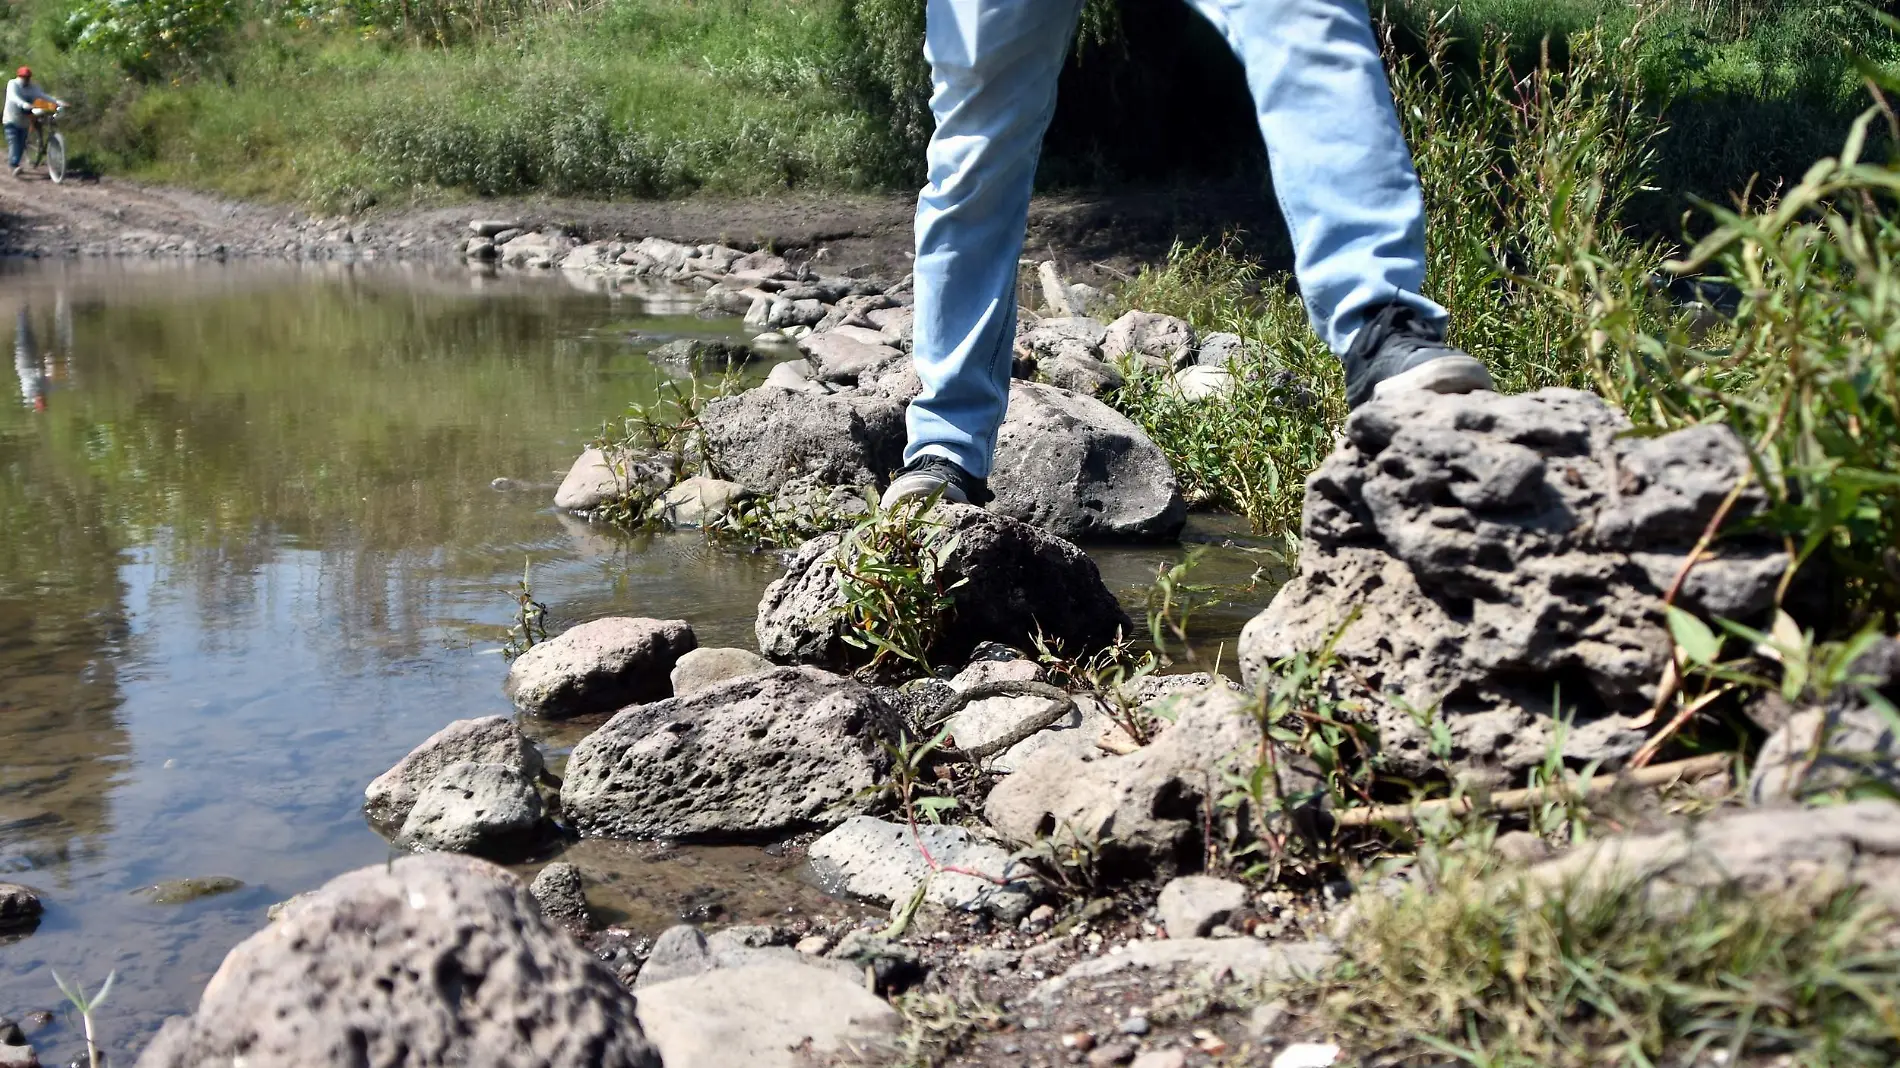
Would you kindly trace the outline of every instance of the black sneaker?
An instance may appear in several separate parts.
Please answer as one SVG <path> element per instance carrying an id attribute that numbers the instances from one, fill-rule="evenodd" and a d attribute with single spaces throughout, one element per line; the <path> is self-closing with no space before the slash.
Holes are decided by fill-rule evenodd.
<path id="1" fill-rule="evenodd" d="M 1493 381 L 1482 362 L 1444 341 L 1443 330 L 1425 321 L 1415 309 L 1399 303 L 1385 306 L 1360 330 L 1343 359 L 1348 407 L 1354 410 L 1368 401 L 1408 390 L 1451 394 L 1494 389 Z"/>
<path id="2" fill-rule="evenodd" d="M 970 474 L 955 462 L 931 454 L 918 458 L 902 469 L 882 496 L 881 507 L 888 509 L 903 501 L 920 499 L 939 494 L 944 501 L 982 506 L 994 500 L 986 481 Z"/>

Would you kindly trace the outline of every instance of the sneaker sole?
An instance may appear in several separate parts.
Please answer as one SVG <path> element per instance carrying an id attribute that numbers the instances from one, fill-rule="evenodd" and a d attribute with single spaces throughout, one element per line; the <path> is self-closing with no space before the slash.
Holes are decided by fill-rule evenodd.
<path id="1" fill-rule="evenodd" d="M 1408 392 L 1429 392 L 1443 394 L 1455 394 L 1493 390 L 1494 383 L 1485 366 L 1475 358 L 1464 354 L 1434 359 L 1380 382 L 1374 387 L 1372 399 L 1377 400 Z"/>
<path id="2" fill-rule="evenodd" d="M 966 494 L 953 483 L 929 477 L 900 477 L 892 483 L 881 497 L 880 506 L 887 510 L 905 501 L 919 500 L 941 492 L 943 500 L 951 503 L 962 504 L 970 503 Z"/>

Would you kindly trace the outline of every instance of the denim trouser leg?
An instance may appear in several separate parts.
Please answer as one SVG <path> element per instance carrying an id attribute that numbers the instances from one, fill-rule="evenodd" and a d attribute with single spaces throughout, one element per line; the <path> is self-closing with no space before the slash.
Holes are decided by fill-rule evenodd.
<path id="1" fill-rule="evenodd" d="M 951 459 L 978 477 L 989 476 L 996 434 L 1006 408 L 1016 317 L 1016 282 L 1031 189 L 1043 134 L 1054 111 L 1057 81 L 1079 13 L 1081 0 L 927 0 L 926 54 L 933 74 L 932 108 L 937 124 L 927 152 L 928 183 L 920 194 L 916 222 L 914 362 L 924 389 L 908 410 L 908 461 L 928 453 Z"/>
<path id="2" fill-rule="evenodd" d="M 1009 393 L 1010 348 L 1014 340 L 1016 277 L 1038 151 L 1055 105 L 1055 87 L 1080 7 L 1079 0 L 928 0 L 927 43 L 937 128 L 929 149 L 930 181 L 917 201 L 917 287 L 916 366 L 925 390 L 910 406 L 908 461 L 929 453 L 954 460 L 975 476 L 986 477 Z M 1315 330 L 1335 352 L 1344 352 L 1372 309 L 1399 300 L 1442 322 L 1444 310 L 1418 294 L 1426 268 L 1424 208 L 1364 0 L 1188 0 L 1216 27 L 1245 64 L 1282 209 L 1293 237 L 1294 265 Z"/>
<path id="3" fill-rule="evenodd" d="M 25 125 L 10 123 L 5 123 L 4 130 L 8 148 L 9 167 L 19 167 L 23 159 L 27 143 L 27 131 Z"/>

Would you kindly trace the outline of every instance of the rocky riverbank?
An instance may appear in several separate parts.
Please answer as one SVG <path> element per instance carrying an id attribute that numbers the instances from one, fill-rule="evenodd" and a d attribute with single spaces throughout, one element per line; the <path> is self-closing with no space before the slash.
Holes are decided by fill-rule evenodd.
<path id="1" fill-rule="evenodd" d="M 1735 487 L 1743 454 L 1726 430 L 1695 429 L 1648 441 L 1625 436 L 1623 416 L 1591 394 L 1550 389 L 1522 396 L 1406 397 L 1367 405 L 1309 484 L 1300 571 L 1248 628 L 1239 653 L 1247 687 L 1221 677 L 1089 673 L 1080 665 L 1112 663 L 1127 619 L 1056 515 L 944 506 L 922 516 L 869 518 L 943 550 L 944 602 L 919 651 L 942 671 L 908 682 L 856 638 L 845 577 L 861 573 L 872 537 L 822 534 L 785 555 L 786 572 L 759 604 L 757 650 L 699 648 L 689 620 L 602 619 L 576 627 L 515 660 L 505 688 L 527 717 L 608 716 L 554 769 L 515 723 L 499 717 L 450 724 L 367 789 L 366 811 L 397 845 L 426 855 L 338 878 L 232 953 L 194 1016 L 168 1027 L 141 1064 L 219 1063 L 243 1051 L 299 1050 L 299 1063 L 350 1063 L 355 1051 L 428 1050 L 419 1063 L 808 1064 L 1141 1065 L 1384 1063 L 1314 999 L 1365 958 L 1386 903 L 1430 885 L 1428 870 L 1342 864 L 1298 845 L 1460 804 L 1494 829 L 1458 847 L 1488 852 L 1483 879 L 1460 890 L 1513 910 L 1611 885 L 1643 888 L 1624 908 L 1666 911 L 1692 901 L 1848 892 L 1888 916 L 1900 862 L 1900 806 L 1882 799 L 1815 809 L 1807 801 L 1893 770 L 1896 744 L 1873 710 L 1900 696 L 1900 642 L 1869 643 L 1834 696 L 1812 708 L 1751 709 L 1767 739 L 1748 783 L 1734 776 L 1754 751 L 1641 768 L 1675 729 L 1655 714 L 1675 653 L 1663 602 L 1745 617 L 1770 610 L 1779 574 L 1768 546 L 1698 543 L 1717 510 L 1762 507 Z M 745 927 L 681 925 L 651 936 L 592 923 L 585 871 L 552 862 L 531 886 L 462 852 L 513 863 L 548 857 L 577 836 L 771 844 L 800 852 L 833 891 L 892 911 L 888 924 L 809 915 Z M 868 316 L 904 308 L 898 285 L 805 298 L 788 265 L 650 243 L 598 259 L 613 269 L 684 274 L 695 259 L 722 264 L 708 301 L 743 297 L 760 327 L 804 299 L 824 309 L 801 338 L 810 379 L 729 399 L 754 433 L 803 434 L 795 410 L 746 407 L 797 396 L 803 408 L 880 404 L 902 369 L 901 338 Z M 874 485 L 890 471 L 888 442 L 818 434 L 724 461 L 719 409 L 708 408 L 708 460 L 739 476 L 735 495 Z M 1449 802 L 1365 808 L 1334 742 L 1297 724 L 1322 713 L 1369 749 L 1357 758 L 1397 779 L 1464 783 Z M 1119 320 L 1123 358 L 1178 362 L 1208 345 L 1146 319 Z M 838 354 L 812 340 L 860 330 L 855 376 L 821 373 Z M 1571 846 L 1594 797 L 1621 798 L 1601 837 Z M 1577 809 L 1563 822 L 1527 822 L 1526 810 L 1560 801 Z M 1089 398 L 1051 385 L 1024 385 L 1070 405 Z M 1825 734 L 1829 762 L 1798 759 Z"/>
<path id="2" fill-rule="evenodd" d="M 1357 411 L 1308 485 L 1298 571 L 1244 631 L 1238 674 L 1160 675 L 1121 639 L 1134 627 L 1078 541 L 1173 539 L 1185 510 L 1165 455 L 1094 395 L 1138 365 L 1183 391 L 1275 369 L 1237 340 L 1138 310 L 1092 318 L 1100 294 L 1039 271 L 1044 316 L 1024 312 L 992 510 L 952 506 L 879 514 L 868 499 L 892 474 L 910 396 L 908 285 L 718 244 L 593 242 L 495 219 L 475 224 L 460 250 L 507 266 L 694 288 L 708 315 L 742 315 L 764 338 L 745 348 L 672 343 L 652 358 L 706 368 L 780 356 L 765 383 L 698 407 L 674 449 L 615 442 L 580 457 L 553 503 L 603 520 L 697 526 L 771 523 L 785 572 L 760 598 L 752 648 L 701 647 L 691 619 L 601 618 L 577 625 L 516 657 L 501 685 L 520 715 L 450 722 L 364 790 L 365 817 L 408 858 L 345 875 L 291 903 L 225 960 L 194 1015 L 171 1022 L 139 1063 L 665 1064 L 1274 1065 L 1423 1063 L 1421 1048 L 1380 1029 L 1394 975 L 1443 955 L 1438 940 L 1573 923 L 1561 962 L 1538 959 L 1530 935 L 1495 953 L 1518 987 L 1590 962 L 1592 931 L 1703 940 L 1708 908 L 1739 901 L 1747 916 L 1863 908 L 1842 938 L 1878 948 L 1893 936 L 1900 807 L 1869 790 L 1900 779 L 1890 711 L 1900 696 L 1900 641 L 1869 635 L 1812 685 L 1730 704 L 1719 729 L 1681 733 L 1707 700 L 1681 695 L 1705 617 L 1761 627 L 1755 669 L 1766 674 L 1806 653 L 1785 610 L 1805 596 L 1778 544 L 1706 533 L 1763 511 L 1740 440 L 1718 426 L 1641 439 L 1602 398 L 1571 390 L 1390 398 Z M 658 932 L 603 925 L 587 898 L 595 877 L 561 857 L 578 838 L 759 845 L 808 864 L 810 879 L 889 918 L 818 911 L 733 927 L 706 916 Z M 566 719 L 587 731 L 566 755 L 543 752 L 522 723 Z M 1803 1040 L 1795 1010 L 1779 1004 L 1770 1044 L 1744 1048 L 1763 1065 Z M 1724 1043 L 1648 1053 L 1657 1063 L 1729 1064 Z M 1482 911 L 1488 926 L 1402 926 L 1459 908 Z M 1573 1025 L 1587 1048 L 1610 1012 Z M 1676 965 L 1665 940 L 1645 968 Z"/>

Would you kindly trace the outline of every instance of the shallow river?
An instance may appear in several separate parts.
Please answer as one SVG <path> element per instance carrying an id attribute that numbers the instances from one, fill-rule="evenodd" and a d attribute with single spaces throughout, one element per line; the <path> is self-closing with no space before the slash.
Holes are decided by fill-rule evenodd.
<path id="1" fill-rule="evenodd" d="M 607 613 L 688 618 L 703 644 L 751 644 L 752 613 L 777 559 L 711 548 L 695 533 L 625 537 L 556 513 L 548 502 L 562 471 L 602 423 L 663 379 L 644 349 L 677 336 L 734 336 L 739 325 L 692 318 L 692 294 L 590 292 L 558 278 L 481 278 L 457 271 L 11 265 L 0 267 L 0 329 L 13 332 L 17 392 L 0 400 L 0 878 L 39 889 L 48 911 L 36 933 L 0 947 L 0 1017 L 59 1005 L 51 972 L 90 983 L 119 974 L 101 1023 L 122 1064 L 166 1015 L 187 1010 L 227 949 L 263 924 L 266 906 L 391 853 L 361 817 L 362 786 L 448 720 L 511 711 L 499 688 L 505 665 L 498 648 L 525 560 L 556 628 Z M 652 932 L 712 899 L 731 922 L 820 902 L 793 862 L 745 848 L 664 851 L 652 845 L 585 842 L 571 851 L 602 917 Z M 1157 568 L 1181 549 L 1098 550 L 1106 578 L 1136 606 Z M 168 880 L 213 877 L 241 881 L 241 888 L 184 902 L 158 903 L 138 891 Z M 1211 644 L 1238 631 L 1247 607 L 1234 603 L 1200 616 L 1196 636 Z M 1257 558 L 1217 549 L 1197 579 L 1243 582 Z M 80 1051 L 68 1020 L 34 1038 L 48 1064 Z M 580 732 L 531 728 L 558 757 Z M 1196 537 L 1219 539 L 1221 523 L 1197 520 Z"/>

